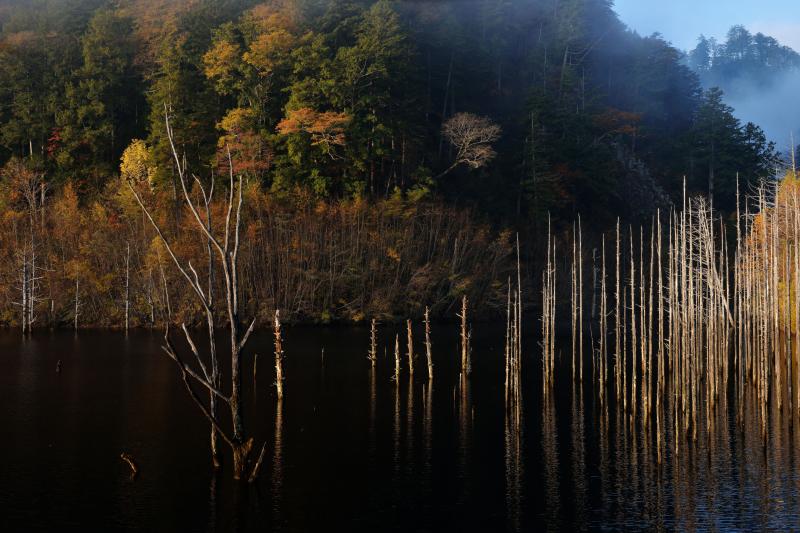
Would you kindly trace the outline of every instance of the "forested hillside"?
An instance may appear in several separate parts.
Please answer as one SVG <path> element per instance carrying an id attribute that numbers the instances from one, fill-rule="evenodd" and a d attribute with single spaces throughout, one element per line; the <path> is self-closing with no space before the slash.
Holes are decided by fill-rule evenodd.
<path id="1" fill-rule="evenodd" d="M 207 184 L 232 170 L 244 177 L 253 200 L 250 233 L 273 232 L 266 221 L 282 219 L 292 226 L 279 247 L 264 238 L 253 238 L 253 273 L 265 262 L 284 253 L 284 269 L 256 276 L 248 286 L 265 310 L 287 305 L 296 316 L 354 318 L 419 312 L 427 297 L 443 313 L 462 292 L 501 303 L 513 228 L 532 244 L 550 215 L 556 228 L 579 213 L 596 229 L 611 226 L 619 215 L 629 221 L 643 221 L 681 195 L 684 176 L 690 192 L 710 193 L 717 208 L 733 207 L 737 172 L 742 188 L 774 173 L 776 153 L 758 126 L 737 121 L 717 90 L 705 91 L 680 52 L 657 36 L 641 37 L 625 29 L 607 0 L 484 0 L 449 2 L 302 0 L 37 0 L 0 3 L 0 163 L 4 166 L 0 204 L 5 223 L 0 230 L 0 308 L 4 322 L 16 323 L 23 293 L 44 323 L 66 323 L 82 313 L 88 323 L 119 324 L 121 309 L 136 297 L 134 322 L 154 322 L 156 300 L 168 316 L 167 295 L 158 296 L 161 260 L 140 215 L 125 199 L 126 182 L 143 186 L 159 215 L 177 235 L 183 231 L 177 178 L 164 119 L 169 117 L 177 150 L 195 176 Z M 421 283 L 420 295 L 363 283 L 384 263 L 397 266 L 391 284 Z M 327 250 L 313 262 L 299 251 L 337 231 L 355 243 L 349 248 Z M 463 220 L 460 230 L 437 231 L 444 221 Z M 383 224 L 414 226 L 407 232 L 383 232 Z M 190 316 L 197 311 L 182 307 L 176 293 L 171 305 Z M 79 311 L 81 296 L 93 299 L 92 310 Z M 277 293 L 295 294 L 289 306 Z M 194 253 L 187 235 L 186 254 Z"/>
<path id="2" fill-rule="evenodd" d="M 704 85 L 721 87 L 735 91 L 740 88 L 736 82 L 747 81 L 763 88 L 770 86 L 780 79 L 781 74 L 800 69 L 800 54 L 789 47 L 782 45 L 775 39 L 762 33 L 753 34 L 742 26 L 734 26 L 728 31 L 725 41 L 719 42 L 713 38 L 699 37 L 697 46 L 689 53 L 689 64 L 699 74 Z"/>
<path id="3" fill-rule="evenodd" d="M 769 138 L 785 151 L 789 153 L 792 134 L 800 129 L 800 112 L 794 104 L 797 93 L 800 89 L 800 54 L 771 37 L 759 32 L 754 34 L 742 26 L 734 26 L 728 32 L 724 41 L 719 42 L 713 38 L 699 37 L 697 46 L 687 54 L 688 64 L 698 75 L 703 87 L 709 88 L 718 87 L 724 90 L 726 103 L 734 107 L 739 118 L 758 122 Z"/>

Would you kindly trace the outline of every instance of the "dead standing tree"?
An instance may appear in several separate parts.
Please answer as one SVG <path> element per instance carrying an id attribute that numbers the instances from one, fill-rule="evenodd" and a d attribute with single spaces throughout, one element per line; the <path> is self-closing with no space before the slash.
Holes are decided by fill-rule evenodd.
<path id="1" fill-rule="evenodd" d="M 456 153 L 453 163 L 435 178 L 439 179 L 462 164 L 466 165 L 474 169 L 482 167 L 494 158 L 496 154 L 491 145 L 500 138 L 501 128 L 490 120 L 489 118 L 461 112 L 453 116 L 442 125 L 442 134 L 455 149 Z"/>
<path id="2" fill-rule="evenodd" d="M 20 301 L 14 303 L 20 307 L 22 333 L 30 332 L 33 324 L 37 320 L 36 305 L 43 299 L 39 297 L 40 281 L 43 277 L 40 273 L 44 270 L 37 262 L 38 234 L 43 231 L 43 225 L 37 229 L 36 219 L 37 211 L 41 210 L 43 222 L 46 185 L 41 174 L 30 169 L 21 161 L 12 159 L 3 171 L 2 176 L 3 186 L 9 189 L 11 199 L 27 212 L 28 224 L 27 235 L 20 235 L 15 256 L 19 270 L 18 277 Z"/>
<path id="3" fill-rule="evenodd" d="M 205 364 L 188 329 L 181 324 L 187 342 L 200 368 L 199 373 L 186 364 L 170 338 L 168 321 L 166 326 L 164 351 L 176 363 L 188 392 L 212 426 L 212 454 L 215 466 L 219 464 L 215 437 L 220 436 L 233 452 L 233 479 L 247 478 L 251 481 L 256 478 L 261 462 L 257 461 L 249 476 L 246 471 L 253 446 L 253 437 L 248 437 L 245 425 L 241 395 L 242 383 L 242 355 L 255 324 L 255 320 L 243 331 L 239 312 L 240 306 L 238 290 L 238 255 L 240 244 L 241 209 L 243 201 L 241 176 L 234 178 L 232 160 L 228 150 L 229 184 L 226 216 L 221 235 L 215 235 L 208 206 L 213 190 L 213 183 L 208 194 L 199 179 L 193 178 L 202 194 L 206 209 L 205 222 L 190 195 L 187 184 L 187 173 L 175 146 L 168 113 L 165 117 L 167 133 L 181 186 L 182 196 L 197 226 L 206 239 L 209 252 L 209 282 L 206 289 L 192 263 L 177 257 L 169 241 L 144 204 L 133 183 L 127 184 L 161 240 L 180 273 L 185 279 L 205 311 L 207 317 L 210 367 Z M 213 272 L 211 258 L 215 253 L 218 257 L 223 277 L 226 317 L 229 327 L 231 358 L 231 382 L 230 395 L 222 391 L 214 330 L 219 313 L 214 303 L 212 282 Z M 231 430 L 225 430 L 216 410 L 218 400 L 229 407 Z M 209 391 L 210 399 L 208 408 L 193 389 L 192 382 L 196 382 Z"/>

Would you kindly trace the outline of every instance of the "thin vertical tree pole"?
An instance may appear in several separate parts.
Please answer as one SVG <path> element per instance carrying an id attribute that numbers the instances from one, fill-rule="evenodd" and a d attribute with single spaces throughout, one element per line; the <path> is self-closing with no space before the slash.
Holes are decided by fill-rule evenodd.
<path id="1" fill-rule="evenodd" d="M 508 400 L 508 396 L 510 381 L 510 372 L 512 343 L 511 326 L 512 322 L 511 313 L 511 279 L 509 276 L 508 280 L 507 303 L 507 316 L 505 340 L 504 359 L 505 357 L 505 389 L 506 397 Z"/>
<path id="2" fill-rule="evenodd" d="M 653 223 L 651 226 L 649 277 L 648 284 L 648 328 L 647 361 L 647 414 L 648 420 L 651 415 L 652 401 L 652 381 L 653 373 L 652 369 L 653 353 L 653 316 L 654 312 L 653 301 L 653 286 L 655 241 L 655 228 Z"/>
<path id="3" fill-rule="evenodd" d="M 549 356 L 548 352 L 549 342 L 548 336 L 549 316 L 548 318 L 549 305 L 548 271 L 549 265 L 546 265 L 542 273 L 542 311 L 541 326 L 542 340 L 541 344 L 542 350 L 542 362 L 543 384 L 546 392 L 546 385 L 548 381 L 549 368 Z M 549 242 L 548 244 L 548 260 L 549 258 Z"/>
<path id="4" fill-rule="evenodd" d="M 645 268 L 643 252 L 644 235 L 642 226 L 640 226 L 640 235 L 639 274 L 640 284 L 639 288 L 640 308 L 640 348 L 639 352 L 640 356 L 641 380 L 641 396 L 642 418 L 645 425 L 647 422 L 647 382 L 646 351 L 648 342 L 646 325 L 647 307 L 645 299 Z"/>
<path id="5" fill-rule="evenodd" d="M 77 333 L 78 328 L 79 306 L 79 277 L 76 272 L 75 283 L 75 287 L 74 310 L 74 329 Z"/>
<path id="6" fill-rule="evenodd" d="M 521 278 L 521 263 L 520 256 L 521 254 L 519 240 L 519 235 L 518 232 L 516 236 L 517 252 L 517 315 L 518 319 L 517 321 L 516 350 L 517 356 L 521 356 L 522 348 L 522 326 L 523 304 Z"/>
<path id="7" fill-rule="evenodd" d="M 282 400 L 284 396 L 283 381 L 284 381 L 283 372 L 283 360 L 284 354 L 282 346 L 282 337 L 279 310 L 276 310 L 274 317 L 274 335 L 275 351 L 276 389 L 278 400 Z"/>
<path id="8" fill-rule="evenodd" d="M 600 334 L 599 369 L 600 375 L 599 379 L 600 397 L 601 403 L 605 408 L 607 353 L 607 330 L 606 289 L 606 276 L 605 237 L 603 234 L 601 245 L 601 275 L 600 288 L 601 292 L 600 297 Z"/>
<path id="9" fill-rule="evenodd" d="M 457 315 L 461 320 L 460 336 L 461 340 L 461 372 L 463 376 L 467 376 L 471 373 L 469 355 L 469 342 L 467 322 L 467 314 L 468 300 L 466 294 L 462 298 L 461 314 Z"/>
<path id="10" fill-rule="evenodd" d="M 635 260 L 633 244 L 633 236 L 632 227 L 629 227 L 630 239 L 630 291 L 631 313 L 631 360 L 632 364 L 631 375 L 631 422 L 635 419 L 636 413 L 637 391 L 637 364 L 636 366 L 638 348 L 637 339 L 636 314 L 636 305 L 635 276 Z"/>
<path id="11" fill-rule="evenodd" d="M 413 378 L 414 370 L 414 359 L 415 357 L 413 349 L 412 324 L 411 320 L 407 319 L 406 323 L 407 329 L 407 351 L 408 361 L 409 373 Z"/>
<path id="12" fill-rule="evenodd" d="M 399 385 L 400 367 L 400 354 L 399 339 L 399 335 L 396 334 L 395 341 L 395 348 L 394 352 L 395 358 L 395 372 L 393 378 Z"/>
<path id="13" fill-rule="evenodd" d="M 793 365 L 795 378 L 794 384 L 795 402 L 796 409 L 800 410 L 800 224 L 797 223 L 800 216 L 800 211 L 798 208 L 798 186 L 795 181 L 792 191 L 792 217 L 793 227 L 791 244 L 793 248 L 794 268 L 794 309 L 795 311 Z M 795 173 L 794 178 L 798 179 Z"/>
<path id="14" fill-rule="evenodd" d="M 556 244 L 557 243 L 553 242 L 551 265 L 551 278 L 550 282 L 551 292 L 551 307 L 549 312 L 550 322 L 549 328 L 550 334 L 549 338 L 550 342 L 549 352 L 550 354 L 550 367 L 551 371 L 550 378 L 550 384 L 552 385 L 554 377 L 555 341 L 555 334 L 556 302 L 556 272 L 555 268 Z"/>
<path id="15" fill-rule="evenodd" d="M 664 318 L 663 283 L 662 260 L 662 239 L 660 217 L 660 210 L 657 210 L 656 220 L 657 230 L 656 242 L 657 250 L 657 289 L 656 302 L 658 307 L 657 322 L 657 337 L 658 341 L 656 358 L 658 367 L 658 374 L 656 390 L 656 404 L 657 414 L 661 410 L 661 394 L 663 393 L 665 368 L 664 367 Z"/>
<path id="16" fill-rule="evenodd" d="M 428 376 L 429 381 L 433 381 L 433 374 L 434 368 L 432 354 L 431 332 L 429 314 L 429 307 L 426 306 L 424 316 L 425 338 L 425 342 L 427 362 Z"/>
<path id="17" fill-rule="evenodd" d="M 572 255 L 571 278 L 571 331 L 572 353 L 572 364 L 571 372 L 573 383 L 575 380 L 578 362 L 577 361 L 577 282 L 577 236 L 575 223 L 573 223 L 573 240 Z"/>
<path id="18" fill-rule="evenodd" d="M 370 347 L 368 355 L 372 368 L 375 368 L 377 359 L 377 322 L 375 318 L 372 317 L 370 327 Z"/>
<path id="19" fill-rule="evenodd" d="M 578 347 L 579 369 L 579 379 L 580 383 L 583 383 L 583 293 L 582 274 L 583 270 L 582 265 L 582 243 L 581 220 L 580 215 L 578 215 L 578 295 Z"/>
<path id="20" fill-rule="evenodd" d="M 130 280 L 130 244 L 128 241 L 126 244 L 126 262 L 125 260 L 126 267 L 125 290 L 125 332 L 127 333 L 129 329 L 129 316 L 130 302 L 129 298 Z"/>

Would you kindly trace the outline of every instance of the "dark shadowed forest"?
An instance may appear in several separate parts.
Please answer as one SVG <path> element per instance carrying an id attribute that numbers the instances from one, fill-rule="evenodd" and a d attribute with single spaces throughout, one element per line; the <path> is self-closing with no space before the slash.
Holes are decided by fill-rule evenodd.
<path id="1" fill-rule="evenodd" d="M 478 315 L 504 311 L 507 277 L 515 270 L 514 234 L 519 231 L 526 266 L 541 260 L 547 226 L 566 233 L 579 213 L 588 232 L 613 228 L 617 220 L 640 224 L 681 198 L 685 182 L 689 194 L 706 194 L 721 212 L 734 210 L 737 184 L 744 192 L 775 175 L 783 159 L 758 125 L 739 121 L 716 85 L 726 86 L 734 60 L 755 55 L 754 70 L 797 61 L 798 55 L 759 33 L 745 51 L 737 51 L 736 28 L 723 46 L 703 40 L 688 56 L 657 36 L 641 37 L 621 24 L 609 0 L 484 0 L 447 2 L 304 0 L 249 1 L 245 0 L 38 0 L 0 3 L 0 216 L 0 323 L 18 326 L 149 326 L 169 321 L 200 322 L 203 314 L 173 268 L 168 255 L 130 191 L 138 191 L 180 254 L 206 275 L 206 244 L 184 203 L 170 141 L 190 176 L 188 193 L 218 221 L 224 220 L 230 173 L 243 177 L 245 196 L 240 286 L 250 314 L 266 324 L 277 307 L 288 320 L 333 321 L 420 316 L 428 304 L 434 317 L 453 317 L 462 295 L 479 302 Z"/>

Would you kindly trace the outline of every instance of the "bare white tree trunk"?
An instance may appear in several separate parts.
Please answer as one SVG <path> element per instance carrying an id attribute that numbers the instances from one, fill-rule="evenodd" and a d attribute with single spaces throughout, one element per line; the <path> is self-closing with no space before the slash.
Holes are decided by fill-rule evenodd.
<path id="1" fill-rule="evenodd" d="M 462 299 L 461 313 L 457 315 L 461 320 L 460 336 L 461 342 L 461 372 L 463 376 L 469 376 L 471 372 L 471 366 L 469 344 L 469 336 L 467 322 L 467 314 L 468 300 L 465 294 Z"/>
<path id="2" fill-rule="evenodd" d="M 371 321 L 370 334 L 370 349 L 368 355 L 372 368 L 375 368 L 377 359 L 377 338 L 376 323 L 376 319 L 373 318 Z"/>
<path id="3" fill-rule="evenodd" d="M 395 372 L 393 378 L 399 384 L 400 366 L 400 354 L 399 341 L 399 337 L 400 336 L 396 335 L 395 342 L 395 349 L 394 353 L 395 357 Z"/>
<path id="4" fill-rule="evenodd" d="M 407 356 L 408 358 L 409 372 L 412 377 L 414 373 L 414 359 L 415 357 L 413 349 L 412 324 L 411 320 L 409 318 L 406 323 L 407 327 Z"/>
<path id="5" fill-rule="evenodd" d="M 283 389 L 283 383 L 284 379 L 283 374 L 283 367 L 282 365 L 284 354 L 282 347 L 282 342 L 281 325 L 279 315 L 279 310 L 276 309 L 274 319 L 274 331 L 275 353 L 276 386 L 278 400 L 280 401 L 284 398 Z"/>
<path id="6" fill-rule="evenodd" d="M 76 273 L 75 280 L 75 285 L 74 308 L 74 329 L 77 333 L 78 327 L 78 322 L 80 302 L 79 297 L 79 277 Z"/>
<path id="7" fill-rule="evenodd" d="M 429 312 L 429 308 L 426 306 L 424 317 L 425 331 L 425 342 L 427 362 L 428 374 L 429 381 L 433 381 L 433 371 L 432 348 L 431 340 L 430 335 L 431 332 L 430 327 Z"/>
<path id="8" fill-rule="evenodd" d="M 126 244 L 126 259 L 125 263 L 126 267 L 125 286 L 125 332 L 127 333 L 129 329 L 129 319 L 130 301 L 129 297 L 130 289 L 130 244 L 128 241 Z"/>

